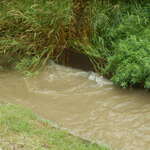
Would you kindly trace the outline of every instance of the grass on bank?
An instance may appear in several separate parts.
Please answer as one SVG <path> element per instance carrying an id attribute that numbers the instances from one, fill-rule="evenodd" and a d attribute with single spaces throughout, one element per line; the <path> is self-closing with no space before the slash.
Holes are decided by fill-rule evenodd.
<path id="1" fill-rule="evenodd" d="M 50 122 L 42 120 L 34 114 L 29 110 L 23 108 L 17 105 L 7 104 L 1 104 L 0 107 L 0 149 L 5 150 L 109 150 L 96 144 L 92 144 L 86 141 L 80 139 L 69 134 L 65 131 L 62 131 L 51 126 Z"/>

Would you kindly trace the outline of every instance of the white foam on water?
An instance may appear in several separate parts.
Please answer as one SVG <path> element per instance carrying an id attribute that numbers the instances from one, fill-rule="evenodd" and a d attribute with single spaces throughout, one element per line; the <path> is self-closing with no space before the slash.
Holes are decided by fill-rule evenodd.
<path id="1" fill-rule="evenodd" d="M 101 86 L 106 85 L 112 85 L 112 82 L 108 80 L 102 76 L 99 76 L 97 73 L 91 72 L 88 77 L 88 79 L 94 81 L 99 85 Z"/>

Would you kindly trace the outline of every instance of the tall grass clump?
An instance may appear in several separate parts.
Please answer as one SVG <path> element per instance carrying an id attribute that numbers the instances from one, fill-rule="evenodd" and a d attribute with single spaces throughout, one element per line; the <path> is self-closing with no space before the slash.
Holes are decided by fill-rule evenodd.
<path id="1" fill-rule="evenodd" d="M 112 8 L 112 4 L 107 1 L 89 0 L 90 1 L 86 1 L 86 3 L 82 4 L 84 2 L 82 1 L 80 5 L 85 5 L 85 7 L 81 9 L 81 10 L 80 14 L 82 14 L 82 18 L 80 15 L 80 20 L 78 18 L 77 20 L 81 22 L 77 27 L 76 32 L 77 30 L 79 34 L 80 32 L 80 36 L 74 37 L 73 38 L 71 41 L 71 47 L 88 56 L 96 71 L 98 71 L 98 72 L 102 70 L 106 62 L 106 57 L 109 55 L 110 51 L 108 50 L 108 46 L 106 46 L 106 41 L 107 43 L 106 37 L 107 31 L 111 24 L 110 25 L 111 18 L 110 16 L 112 11 L 111 6 Z"/>
<path id="2" fill-rule="evenodd" d="M 29 70 L 34 71 L 37 66 L 42 66 L 46 63 L 49 58 L 56 58 L 59 53 L 66 47 L 66 39 L 67 33 L 70 23 L 72 19 L 73 12 L 72 11 L 72 0 L 33 0 L 35 1 L 29 0 L 15 0 L 11 1 L 0 1 L 0 54 L 1 56 L 5 55 L 12 59 L 12 61 L 16 63 L 16 67 L 18 70 L 25 71 Z"/>

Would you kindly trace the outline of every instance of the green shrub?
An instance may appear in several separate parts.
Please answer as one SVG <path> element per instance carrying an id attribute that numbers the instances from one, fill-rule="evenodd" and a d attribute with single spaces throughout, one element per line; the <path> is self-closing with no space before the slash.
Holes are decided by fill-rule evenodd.
<path id="1" fill-rule="evenodd" d="M 117 84 L 122 86 L 123 87 L 138 85 L 141 85 L 142 87 L 143 83 L 145 87 L 148 88 L 148 78 L 150 78 L 150 54 L 150 43 L 148 40 L 138 39 L 137 40 L 135 36 L 131 36 L 131 37 L 125 40 L 121 40 L 119 44 L 117 45 L 116 49 L 118 50 L 114 56 L 109 57 L 108 63 L 109 63 L 106 69 L 107 74 L 108 72 L 112 74 L 112 81 Z"/>
<path id="2" fill-rule="evenodd" d="M 123 15 L 121 21 L 117 26 L 112 28 L 110 34 L 111 32 L 110 36 L 112 39 L 112 46 L 114 50 L 113 54 L 106 59 L 108 59 L 108 63 L 106 66 L 105 70 L 105 74 L 112 77 L 112 81 L 116 84 L 117 84 L 123 87 L 134 86 L 143 86 L 146 88 L 150 88 L 150 81 L 149 83 L 150 74 L 150 26 L 149 28 L 150 22 L 150 17 L 149 13 L 150 9 L 150 5 L 146 3 L 144 4 L 146 5 L 134 5 L 133 4 L 132 9 Z"/>

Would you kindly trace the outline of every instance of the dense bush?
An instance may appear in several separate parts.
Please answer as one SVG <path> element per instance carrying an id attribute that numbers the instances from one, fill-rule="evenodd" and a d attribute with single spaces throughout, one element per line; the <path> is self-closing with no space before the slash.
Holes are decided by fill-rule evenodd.
<path id="1" fill-rule="evenodd" d="M 123 40 L 120 41 L 118 45 L 116 45 L 117 52 L 112 56 L 108 58 L 108 64 L 105 71 L 107 72 L 105 73 L 111 73 L 112 79 L 113 82 L 117 84 L 123 86 L 121 87 L 134 86 L 143 86 L 143 84 L 145 88 L 150 88 L 150 41 L 148 40 L 139 39 L 135 36 L 131 36 L 130 38 Z"/>
<path id="2" fill-rule="evenodd" d="M 150 13 L 149 15 L 150 10 L 150 6 L 148 3 L 144 3 L 144 5 L 133 5 L 132 8 L 128 9 L 128 13 L 124 13 L 119 24 L 112 28 L 110 36 L 112 39 L 112 46 L 114 53 L 110 56 L 106 59 L 108 59 L 108 63 L 106 66 L 105 70 L 105 74 L 106 74 L 112 77 L 112 81 L 117 84 L 123 87 L 134 86 L 143 86 L 146 88 L 150 88 L 150 25 Z"/>

